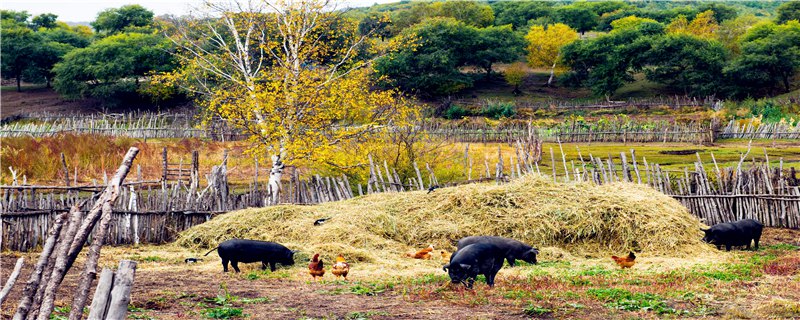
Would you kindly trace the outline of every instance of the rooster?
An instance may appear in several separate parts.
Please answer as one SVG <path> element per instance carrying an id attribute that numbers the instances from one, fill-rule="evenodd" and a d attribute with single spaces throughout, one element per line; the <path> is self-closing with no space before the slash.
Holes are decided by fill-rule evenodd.
<path id="1" fill-rule="evenodd" d="M 431 258 L 431 254 L 430 253 L 434 250 L 434 246 L 432 244 L 426 248 L 418 251 L 417 253 L 413 254 L 407 253 L 406 256 L 409 257 L 416 259 L 424 259 L 426 260 Z"/>
<path id="2" fill-rule="evenodd" d="M 341 254 L 339 254 L 336 259 L 336 262 L 333 264 L 331 272 L 338 278 L 339 276 L 343 276 L 345 280 L 347 280 L 347 276 L 350 268 L 349 265 Z"/>
<path id="3" fill-rule="evenodd" d="M 611 256 L 611 257 L 615 262 L 617 264 L 622 268 L 628 268 L 632 267 L 635 263 L 635 258 L 636 258 L 635 254 L 631 251 L 628 256 L 623 258 L 624 257 Z"/>
<path id="4" fill-rule="evenodd" d="M 317 277 L 323 277 L 323 276 L 325 272 L 323 262 L 319 257 L 319 253 L 318 253 L 313 256 L 313 258 L 311 261 L 308 266 L 309 270 L 309 274 L 313 277 L 314 280 L 317 280 Z"/>

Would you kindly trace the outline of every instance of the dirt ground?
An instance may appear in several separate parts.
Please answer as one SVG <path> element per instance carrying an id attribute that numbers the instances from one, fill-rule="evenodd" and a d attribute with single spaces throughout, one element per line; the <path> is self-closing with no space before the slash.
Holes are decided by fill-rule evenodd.
<path id="1" fill-rule="evenodd" d="M 85 99 L 79 100 L 68 100 L 63 98 L 57 93 L 51 89 L 34 87 L 24 87 L 22 92 L 16 92 L 16 90 L 3 90 L 0 93 L 0 101 L 2 105 L 0 108 L 0 118 L 30 113 L 30 112 L 45 113 L 76 114 L 98 112 L 102 111 L 99 102 Z"/>
<path id="2" fill-rule="evenodd" d="M 240 312 L 249 319 L 489 319 L 552 318 L 601 319 L 618 318 L 786 318 L 800 317 L 800 240 L 800 230 L 767 229 L 762 239 L 762 249 L 757 252 L 741 251 L 722 253 L 723 261 L 717 264 L 695 264 L 690 261 L 674 261 L 664 258 L 645 259 L 631 269 L 619 270 L 607 259 L 572 261 L 540 261 L 539 265 L 528 265 L 502 269 L 494 289 L 480 282 L 473 291 L 449 285 L 446 273 L 430 265 L 428 274 L 408 279 L 392 277 L 389 269 L 384 279 L 359 279 L 357 265 L 352 265 L 350 281 L 338 281 L 328 274 L 322 282 L 312 282 L 303 262 L 272 272 L 259 270 L 256 264 L 245 264 L 240 274 L 222 273 L 218 257 L 213 253 L 197 264 L 186 264 L 182 258 L 199 254 L 174 245 L 104 248 L 100 264 L 111 268 L 121 259 L 131 259 L 139 262 L 128 318 L 141 319 L 182 319 L 223 318 L 227 311 Z M 26 263 L 19 281 L 2 307 L 2 319 L 8 319 L 12 314 L 37 255 L 3 252 L 1 262 L 0 280 L 7 278 L 18 256 L 25 256 Z M 57 306 L 69 306 L 81 265 L 80 260 L 68 275 L 59 291 Z M 68 313 L 65 308 L 57 308 L 56 316 Z M 788 265 L 788 269 L 773 269 L 774 265 Z M 624 298 L 614 297 L 622 293 Z"/>

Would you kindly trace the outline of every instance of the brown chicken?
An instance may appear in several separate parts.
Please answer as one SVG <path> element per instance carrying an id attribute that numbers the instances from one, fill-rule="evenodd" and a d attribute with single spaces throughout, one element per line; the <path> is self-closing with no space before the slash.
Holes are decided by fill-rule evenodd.
<path id="1" fill-rule="evenodd" d="M 611 256 L 611 257 L 615 262 L 617 264 L 622 268 L 628 268 L 632 267 L 635 263 L 635 259 L 636 257 L 634 253 L 630 252 L 628 256 L 623 258 L 624 257 Z"/>
<path id="2" fill-rule="evenodd" d="M 339 276 L 343 276 L 345 280 L 347 280 L 347 276 L 349 272 L 350 268 L 348 263 L 344 259 L 343 255 L 339 254 L 336 259 L 336 261 L 332 268 L 331 272 L 338 278 Z"/>
<path id="3" fill-rule="evenodd" d="M 324 273 L 325 273 L 323 261 L 319 258 L 319 253 L 318 253 L 313 256 L 313 258 L 311 261 L 308 266 L 309 270 L 309 274 L 312 276 L 314 280 L 317 280 L 317 277 L 323 277 Z"/>
<path id="4" fill-rule="evenodd" d="M 441 250 L 440 252 L 442 260 L 445 262 L 449 262 L 451 257 L 452 253 L 449 252 L 444 250 Z"/>
<path id="5" fill-rule="evenodd" d="M 431 254 L 430 253 L 434 250 L 434 246 L 432 244 L 426 248 L 421 250 L 414 254 L 407 253 L 406 256 L 416 259 L 424 259 L 426 260 L 431 258 Z"/>

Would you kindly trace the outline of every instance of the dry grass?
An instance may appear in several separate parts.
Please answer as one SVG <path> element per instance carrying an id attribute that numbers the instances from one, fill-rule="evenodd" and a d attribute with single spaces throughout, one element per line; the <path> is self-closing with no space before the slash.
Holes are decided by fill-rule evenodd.
<path id="1" fill-rule="evenodd" d="M 393 276 L 411 276 L 441 265 L 441 260 L 421 261 L 404 258 L 404 254 L 432 244 L 441 249 L 452 250 L 456 240 L 467 235 L 497 235 L 515 238 L 543 249 L 541 260 L 563 260 L 575 258 L 600 258 L 632 250 L 651 257 L 714 256 L 717 252 L 700 241 L 700 222 L 676 201 L 649 188 L 622 183 L 599 186 L 587 183 L 573 184 L 554 183 L 540 176 L 530 176 L 505 185 L 479 184 L 440 189 L 430 194 L 419 192 L 369 195 L 346 201 L 313 206 L 281 206 L 232 212 L 183 232 L 176 243 L 191 249 L 211 248 L 229 238 L 243 238 L 275 241 L 302 252 L 301 258 L 319 252 L 329 261 L 341 252 L 350 261 L 363 263 L 362 271 L 375 276 L 385 276 L 389 267 Z M 333 217 L 319 228 L 312 225 L 314 219 Z"/>

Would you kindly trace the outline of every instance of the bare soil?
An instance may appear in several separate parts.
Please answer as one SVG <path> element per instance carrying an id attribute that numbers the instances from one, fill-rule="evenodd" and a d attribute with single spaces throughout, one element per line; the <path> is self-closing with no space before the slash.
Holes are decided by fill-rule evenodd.
<path id="1" fill-rule="evenodd" d="M 63 98 L 57 93 L 51 89 L 45 88 L 39 88 L 23 87 L 23 92 L 18 92 L 15 90 L 3 90 L 0 93 L 0 118 L 4 118 L 16 115 L 21 115 L 34 112 L 39 113 L 61 113 L 78 114 L 98 112 L 102 111 L 99 101 L 88 99 L 68 100 Z"/>

